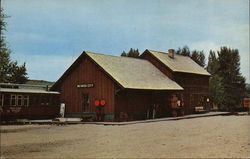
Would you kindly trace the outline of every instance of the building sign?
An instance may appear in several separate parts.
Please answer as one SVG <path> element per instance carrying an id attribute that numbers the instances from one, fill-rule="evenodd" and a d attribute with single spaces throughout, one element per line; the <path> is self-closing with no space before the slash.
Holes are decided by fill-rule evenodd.
<path id="1" fill-rule="evenodd" d="M 77 88 L 93 88 L 94 86 L 94 84 L 92 83 L 88 83 L 84 84 L 79 84 L 78 83 Z"/>
<path id="2" fill-rule="evenodd" d="M 106 102 L 103 98 L 101 101 L 100 99 L 100 103 L 103 107 L 106 103 Z"/>

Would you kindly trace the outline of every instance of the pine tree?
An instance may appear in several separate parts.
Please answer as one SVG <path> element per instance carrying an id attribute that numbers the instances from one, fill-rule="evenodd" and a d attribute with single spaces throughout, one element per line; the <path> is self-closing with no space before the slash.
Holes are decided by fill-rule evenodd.
<path id="1" fill-rule="evenodd" d="M 224 87 L 222 81 L 222 76 L 221 78 L 218 74 L 219 66 L 218 60 L 214 51 L 210 50 L 208 59 L 207 70 L 211 75 L 211 77 L 209 81 L 209 91 L 211 96 L 213 100 L 214 105 L 219 106 L 219 108 L 224 109 L 226 109 L 223 107 L 224 91 Z"/>
<path id="2" fill-rule="evenodd" d="M 126 57 L 127 55 L 127 54 L 124 50 L 121 54 L 121 56 L 122 56 Z"/>
<path id="3" fill-rule="evenodd" d="M 220 51 L 216 51 L 218 56 L 217 58 L 215 52 L 211 51 L 209 56 L 207 70 L 211 73 L 212 77 L 210 80 L 210 88 L 211 94 L 214 100 L 214 103 L 218 105 L 221 109 L 229 111 L 234 111 L 241 103 L 241 101 L 245 93 L 245 78 L 241 75 L 240 70 L 240 58 L 238 50 L 225 47 L 221 47 Z"/>
<path id="4" fill-rule="evenodd" d="M 241 100 L 245 92 L 245 78 L 241 75 L 240 70 L 240 58 L 238 50 L 225 47 L 221 47 L 220 51 L 216 52 L 218 53 L 218 62 L 219 64 L 218 75 L 224 79 L 222 81 L 224 85 L 224 91 L 225 97 L 223 105 L 228 108 L 226 109 L 232 111 L 241 104 Z"/>
<path id="5" fill-rule="evenodd" d="M 194 50 L 193 52 L 192 50 L 191 59 L 192 59 L 198 64 L 202 67 L 205 67 L 205 56 L 203 52 L 204 51 L 200 51 Z"/>
<path id="6" fill-rule="evenodd" d="M 131 48 L 127 54 L 124 50 L 121 54 L 121 56 L 130 57 L 138 58 L 140 54 L 140 53 L 138 49 L 135 49 Z"/>
<path id="7" fill-rule="evenodd" d="M 177 54 L 185 56 L 189 56 L 190 58 L 190 51 L 189 47 L 185 45 L 183 48 L 180 48 L 180 46 L 176 52 Z"/>
<path id="8" fill-rule="evenodd" d="M 187 46 L 185 46 L 182 48 L 179 47 L 176 52 L 176 54 L 177 54 L 190 57 L 193 60 L 202 67 L 205 67 L 206 63 L 205 65 L 205 56 L 203 52 L 204 51 L 200 51 L 196 50 L 190 51 L 189 47 Z"/>
<path id="9" fill-rule="evenodd" d="M 4 20 L 7 17 L 4 13 L 3 15 L 3 10 L 1 7 L 0 18 L 0 29 L 1 33 L 0 40 L 0 82 L 9 83 L 25 83 L 28 79 L 26 71 L 25 62 L 23 65 L 19 66 L 18 67 L 17 61 L 12 61 L 10 57 L 11 53 L 11 51 L 7 46 L 5 41 L 5 37 L 3 33 L 6 29 L 6 24 Z"/>

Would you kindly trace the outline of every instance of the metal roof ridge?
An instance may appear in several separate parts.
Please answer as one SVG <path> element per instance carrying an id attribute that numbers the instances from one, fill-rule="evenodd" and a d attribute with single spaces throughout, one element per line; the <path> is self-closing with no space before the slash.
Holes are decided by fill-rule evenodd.
<path id="1" fill-rule="evenodd" d="M 53 86 L 51 85 L 42 85 L 38 84 L 40 85 L 28 84 L 24 84 L 10 83 L 0 83 L 0 85 L 8 85 L 21 86 L 27 86 L 40 87 Z"/>
<path id="2" fill-rule="evenodd" d="M 155 52 L 167 55 L 169 53 L 165 52 L 159 51 L 148 49 L 146 49 L 146 50 Z M 176 55 L 180 57 L 192 58 L 190 56 L 186 56 L 175 53 L 174 55 L 176 56 Z"/>
<path id="3" fill-rule="evenodd" d="M 139 58 L 133 57 L 117 56 L 115 55 L 106 54 L 102 53 L 98 53 L 89 51 L 82 51 L 87 53 L 101 55 L 114 57 L 119 58 L 125 58 L 129 59 L 138 60 L 147 61 L 147 60 Z"/>

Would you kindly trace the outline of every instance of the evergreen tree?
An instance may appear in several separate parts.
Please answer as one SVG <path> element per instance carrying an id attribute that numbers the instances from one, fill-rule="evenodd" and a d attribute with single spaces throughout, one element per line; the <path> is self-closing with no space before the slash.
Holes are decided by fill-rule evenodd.
<path id="1" fill-rule="evenodd" d="M 4 20 L 7 17 L 5 16 L 7 15 L 3 14 L 3 10 L 1 7 L 0 18 L 0 41 L 0 82 L 11 83 L 25 83 L 28 79 L 26 71 L 25 62 L 23 65 L 19 66 L 18 67 L 17 61 L 12 61 L 10 58 L 11 51 L 7 46 L 5 41 L 5 37 L 3 33 L 6 29 L 6 24 Z"/>
<path id="2" fill-rule="evenodd" d="M 208 60 L 207 70 L 211 75 L 211 77 L 209 81 L 209 91 L 215 105 L 222 109 L 226 109 L 223 106 L 224 92 L 224 87 L 222 81 L 222 76 L 221 78 L 218 74 L 219 66 L 218 58 L 217 60 L 216 53 L 214 51 L 210 50 Z"/>
<path id="3" fill-rule="evenodd" d="M 193 60 L 202 67 L 205 67 L 206 63 L 205 65 L 205 56 L 203 52 L 204 51 L 200 51 L 194 50 L 191 52 L 188 46 L 185 46 L 182 48 L 179 47 L 176 52 L 176 54 L 182 55 L 185 56 L 191 57 L 192 61 Z"/>
<path id="4" fill-rule="evenodd" d="M 216 52 L 215 52 L 211 50 L 210 49 L 208 60 L 207 71 L 212 75 L 216 74 L 219 68 L 218 60 L 216 56 Z"/>
<path id="5" fill-rule="evenodd" d="M 185 45 L 183 48 L 181 48 L 179 47 L 176 52 L 177 54 L 185 56 L 189 56 L 190 58 L 190 52 L 189 47 Z"/>
<path id="6" fill-rule="evenodd" d="M 221 109 L 229 111 L 234 111 L 239 105 L 240 107 L 241 101 L 242 99 L 245 94 L 245 78 L 241 75 L 240 70 L 240 58 L 238 50 L 225 47 L 221 47 L 220 51 L 217 51 L 218 58 L 217 56 L 216 58 L 215 52 L 211 51 L 209 56 L 207 70 L 211 73 L 212 77 L 210 80 L 210 90 L 215 104 L 219 106 Z"/>
<path id="7" fill-rule="evenodd" d="M 126 57 L 127 55 L 127 54 L 124 50 L 121 55 L 122 56 Z"/>
<path id="8" fill-rule="evenodd" d="M 227 110 L 233 111 L 236 107 L 240 105 L 244 94 L 245 94 L 245 78 L 241 75 L 240 70 L 240 58 L 238 50 L 225 47 L 221 47 L 220 51 L 216 52 L 218 53 L 218 62 L 219 64 L 218 75 L 224 79 L 222 81 L 224 85 L 224 92 L 225 96 L 224 103 L 223 103 L 226 108 L 227 106 Z"/>
<path id="9" fill-rule="evenodd" d="M 205 67 L 205 56 L 203 52 L 204 51 L 200 51 L 194 50 L 193 52 L 192 50 L 191 59 L 192 59 L 198 64 L 202 67 Z"/>
<path id="10" fill-rule="evenodd" d="M 135 49 L 131 48 L 127 54 L 124 50 L 121 54 L 121 56 L 130 57 L 138 58 L 140 54 L 138 49 Z"/>

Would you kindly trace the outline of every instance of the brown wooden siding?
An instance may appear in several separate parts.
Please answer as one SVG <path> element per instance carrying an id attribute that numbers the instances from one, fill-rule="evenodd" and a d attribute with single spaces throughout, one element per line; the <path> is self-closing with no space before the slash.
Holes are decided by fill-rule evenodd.
<path id="1" fill-rule="evenodd" d="M 4 100 L 1 100 L 2 104 L 0 105 L 1 119 L 4 120 L 14 119 L 23 118 L 37 119 L 47 117 L 58 117 L 59 115 L 60 102 L 59 101 L 59 94 L 47 94 L 27 93 L 15 93 L 17 92 L 10 93 L 2 92 L 1 91 L 0 96 Z M 28 96 L 27 100 L 25 101 L 25 105 L 23 98 L 22 100 L 22 104 L 17 104 L 18 100 L 17 98 L 12 98 L 16 100 L 15 104 L 11 103 L 11 96 Z"/>
<path id="2" fill-rule="evenodd" d="M 116 94 L 116 99 L 115 97 L 116 103 L 115 102 L 116 112 L 116 117 L 119 118 L 120 114 L 121 113 L 125 113 L 129 116 L 127 120 L 141 120 L 143 119 L 152 118 L 152 113 L 153 107 L 154 105 L 158 105 L 157 109 L 156 110 L 156 114 L 155 118 L 171 116 L 172 110 L 170 106 L 170 98 L 172 94 L 180 93 L 175 91 L 174 92 L 168 91 L 157 91 L 127 90 L 122 90 Z"/>
<path id="3" fill-rule="evenodd" d="M 162 72 L 171 79 L 176 82 L 181 86 L 184 88 L 183 94 L 184 102 L 185 114 L 189 114 L 194 113 L 194 106 L 198 106 L 202 103 L 200 102 L 201 98 L 205 98 L 203 99 L 209 98 L 209 77 L 211 76 L 207 76 L 189 73 L 175 72 L 174 72 L 156 58 L 150 53 L 146 51 L 146 52 L 142 54 L 141 58 L 145 59 L 149 61 Z M 203 102 L 203 106 L 209 107 L 209 103 Z"/>
<path id="4" fill-rule="evenodd" d="M 90 113 L 96 113 L 98 109 L 94 105 L 94 101 L 103 99 L 106 101 L 106 105 L 104 107 L 104 113 L 106 114 L 110 114 L 114 113 L 114 83 L 89 57 L 85 56 L 83 56 L 83 58 L 79 65 L 75 68 L 62 83 L 61 88 L 61 98 L 62 102 L 64 102 L 66 106 L 66 114 L 77 113 L 89 112 Z M 82 101 L 82 94 L 85 94 L 88 93 L 90 97 L 90 104 L 86 111 L 83 110 Z M 85 84 L 88 83 L 93 83 L 95 87 L 91 88 L 77 88 L 78 83 L 79 84 Z"/>
<path id="5" fill-rule="evenodd" d="M 178 84 L 184 88 L 184 96 L 185 110 L 186 114 L 189 114 L 194 113 L 194 107 L 199 106 L 205 106 L 208 110 L 210 105 L 207 101 L 206 103 L 206 99 L 210 97 L 209 94 L 209 76 L 205 76 L 201 75 L 186 73 L 175 72 L 174 75 L 174 79 Z"/>

